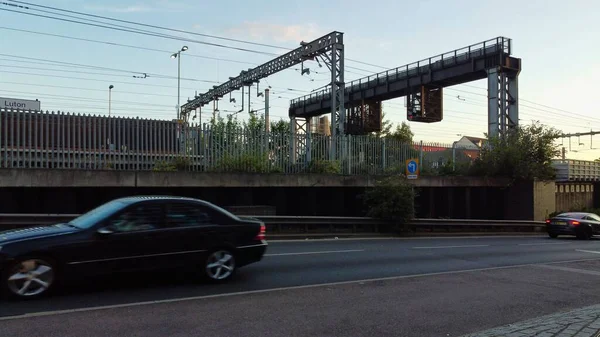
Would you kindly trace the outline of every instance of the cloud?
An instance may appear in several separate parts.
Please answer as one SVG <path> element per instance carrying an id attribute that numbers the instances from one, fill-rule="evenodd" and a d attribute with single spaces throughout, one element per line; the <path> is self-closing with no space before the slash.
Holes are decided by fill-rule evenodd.
<path id="1" fill-rule="evenodd" d="M 263 41 L 290 42 L 298 43 L 301 41 L 311 41 L 323 35 L 320 28 L 315 24 L 289 25 L 283 25 L 259 22 L 245 22 L 240 25 L 226 29 L 226 34 Z"/>

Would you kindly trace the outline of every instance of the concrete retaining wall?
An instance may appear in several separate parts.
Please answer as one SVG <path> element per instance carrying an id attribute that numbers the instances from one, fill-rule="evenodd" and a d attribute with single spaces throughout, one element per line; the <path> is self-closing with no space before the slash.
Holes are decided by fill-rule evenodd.
<path id="1" fill-rule="evenodd" d="M 347 176 L 324 174 L 266 174 L 232 173 L 169 172 L 96 170 L 94 171 L 76 170 L 44 169 L 0 169 L 0 187 L 366 187 L 373 186 L 378 177 L 374 176 Z M 497 178 L 473 177 L 421 177 L 413 182 L 420 187 L 499 187 L 508 185 L 508 180 Z"/>

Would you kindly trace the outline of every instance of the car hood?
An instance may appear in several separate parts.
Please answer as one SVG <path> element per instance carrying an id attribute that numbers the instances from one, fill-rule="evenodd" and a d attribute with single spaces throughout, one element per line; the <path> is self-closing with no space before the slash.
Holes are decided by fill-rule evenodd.
<path id="1" fill-rule="evenodd" d="M 41 238 L 49 236 L 68 234 L 77 231 L 77 229 L 73 227 L 63 224 L 56 224 L 58 225 L 46 226 L 37 226 L 15 229 L 3 231 L 0 231 L 0 247 L 4 244 L 13 242 L 18 241 Z"/>

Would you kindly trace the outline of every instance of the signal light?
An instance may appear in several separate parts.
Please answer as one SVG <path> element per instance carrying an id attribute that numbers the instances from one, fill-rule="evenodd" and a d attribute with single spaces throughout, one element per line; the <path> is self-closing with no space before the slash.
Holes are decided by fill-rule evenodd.
<path id="1" fill-rule="evenodd" d="M 580 225 L 580 222 L 576 221 L 571 221 L 571 225 L 576 226 Z"/>

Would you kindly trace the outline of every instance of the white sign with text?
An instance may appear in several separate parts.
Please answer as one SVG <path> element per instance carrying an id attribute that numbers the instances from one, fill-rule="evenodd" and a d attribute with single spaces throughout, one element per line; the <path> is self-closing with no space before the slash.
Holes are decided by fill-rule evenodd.
<path id="1" fill-rule="evenodd" d="M 10 98 L 6 98 L 0 97 L 0 108 L 5 109 L 29 110 L 34 110 L 38 111 L 41 110 L 41 102 L 37 100 L 26 100 Z"/>

